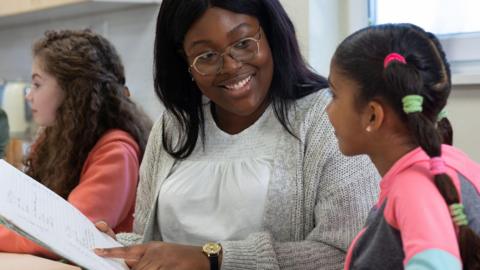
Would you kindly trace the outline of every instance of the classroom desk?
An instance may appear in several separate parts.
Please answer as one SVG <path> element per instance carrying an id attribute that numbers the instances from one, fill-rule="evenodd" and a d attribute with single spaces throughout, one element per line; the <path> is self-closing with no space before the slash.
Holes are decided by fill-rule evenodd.
<path id="1" fill-rule="evenodd" d="M 63 270 L 81 270 L 81 268 L 74 266 L 55 261 L 50 260 L 43 258 L 35 256 L 23 254 L 3 253 L 0 252 L 0 270 Z"/>

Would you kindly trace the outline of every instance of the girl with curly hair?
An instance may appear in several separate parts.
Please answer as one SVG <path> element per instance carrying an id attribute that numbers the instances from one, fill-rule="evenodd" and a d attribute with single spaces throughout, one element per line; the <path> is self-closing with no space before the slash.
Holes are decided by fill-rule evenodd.
<path id="1" fill-rule="evenodd" d="M 34 121 L 42 128 L 25 163 L 26 173 L 71 203 L 92 221 L 104 220 L 118 232 L 127 232 L 132 230 L 133 213 L 140 161 L 143 155 L 151 124 L 147 116 L 131 101 L 125 82 L 124 68 L 120 58 L 112 44 L 103 37 L 88 30 L 78 31 L 48 31 L 43 38 L 36 42 L 33 47 L 32 87 L 26 98 L 31 105 Z M 1 227 L 0 232 L 0 252 L 26 253 L 50 257 L 55 257 L 50 252 L 29 240 Z"/>

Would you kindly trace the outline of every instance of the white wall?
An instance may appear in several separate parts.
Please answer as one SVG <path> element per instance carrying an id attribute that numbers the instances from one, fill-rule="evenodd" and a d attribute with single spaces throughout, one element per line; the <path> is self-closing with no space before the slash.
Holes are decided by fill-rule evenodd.
<path id="1" fill-rule="evenodd" d="M 368 21 L 368 0 L 280 0 L 293 22 L 294 23 L 302 52 L 305 58 L 314 69 L 322 75 L 327 76 L 329 71 L 330 60 L 338 44 L 349 34 L 367 25 Z"/>
<path id="2" fill-rule="evenodd" d="M 310 35 L 309 18 L 310 0 L 279 0 L 289 15 L 291 19 L 295 26 L 301 50 L 305 58 L 308 59 L 309 53 L 309 43 Z"/>
<path id="3" fill-rule="evenodd" d="M 470 86 L 454 86 L 447 106 L 448 116 L 449 119 L 452 123 L 454 134 L 454 145 L 458 147 L 465 152 L 472 158 L 480 163 L 480 85 L 472 85 Z"/>
<path id="4" fill-rule="evenodd" d="M 340 26 L 336 17 L 338 13 L 339 5 L 339 1 L 325 0 L 280 0 L 294 24 L 302 53 L 314 70 L 327 77 L 329 66 L 329 60 L 340 37 L 339 38 Z"/>
<path id="5" fill-rule="evenodd" d="M 34 41 L 42 36 L 46 29 L 78 29 L 88 27 L 103 35 L 111 41 L 117 49 L 125 65 L 127 84 L 132 94 L 132 98 L 142 107 L 152 119 L 156 119 L 162 108 L 153 91 L 153 77 L 152 73 L 153 59 L 153 48 L 156 19 L 158 5 L 146 5 L 130 9 L 64 19 L 54 19 L 42 22 L 5 28 L 0 26 L 0 79 L 29 81 L 31 72 L 31 47 Z"/>

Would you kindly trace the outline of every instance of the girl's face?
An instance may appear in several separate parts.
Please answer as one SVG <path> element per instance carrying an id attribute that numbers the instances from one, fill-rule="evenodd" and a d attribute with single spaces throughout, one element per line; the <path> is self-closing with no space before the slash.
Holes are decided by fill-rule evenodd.
<path id="1" fill-rule="evenodd" d="M 43 67 L 43 62 L 38 56 L 34 58 L 32 69 L 32 84 L 30 92 L 27 94 L 26 99 L 30 104 L 32 109 L 33 118 L 36 123 L 41 126 L 51 126 L 55 124 L 56 117 L 58 109 L 63 102 L 65 94 L 58 84 L 56 78 L 46 72 Z"/>
<path id="2" fill-rule="evenodd" d="M 340 150 L 344 155 L 351 156 L 366 153 L 367 142 L 366 138 L 367 128 L 365 124 L 365 112 L 359 109 L 355 102 L 356 95 L 358 87 L 355 82 L 347 77 L 337 69 L 335 67 L 334 63 L 332 62 L 330 71 L 329 84 L 332 95 L 332 99 L 327 108 L 327 112 L 330 120 L 334 128 L 336 136 L 338 140 Z"/>
<path id="3" fill-rule="evenodd" d="M 192 76 L 202 93 L 214 103 L 217 114 L 231 122 L 236 117 L 250 118 L 254 121 L 262 114 L 266 107 L 266 99 L 273 76 L 273 61 L 270 48 L 266 37 L 257 19 L 248 15 L 235 13 L 224 9 L 214 7 L 208 9 L 190 28 L 186 34 L 183 45 L 184 50 L 187 57 L 189 66 L 200 57 L 199 61 L 208 65 L 215 61 L 210 62 L 213 55 L 220 55 L 225 54 L 218 59 L 223 65 L 217 73 L 203 75 L 196 69 L 192 67 L 191 72 Z M 235 60 L 232 55 L 251 46 L 256 47 L 258 43 L 258 48 L 250 59 L 242 61 Z"/>

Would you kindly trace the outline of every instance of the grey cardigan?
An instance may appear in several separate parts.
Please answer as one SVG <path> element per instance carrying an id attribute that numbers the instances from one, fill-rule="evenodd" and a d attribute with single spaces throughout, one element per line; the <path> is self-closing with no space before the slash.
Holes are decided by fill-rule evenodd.
<path id="1" fill-rule="evenodd" d="M 328 90 L 324 89 L 296 101 L 289 113 L 292 129 L 297 135 L 299 140 L 286 132 L 277 135 L 280 145 L 274 159 L 273 173 L 268 190 L 265 206 L 262 231 L 252 234 L 246 239 L 239 241 L 222 241 L 223 253 L 222 270 L 241 269 L 342 269 L 345 257 L 345 253 L 349 244 L 364 224 L 367 214 L 377 197 L 379 176 L 376 170 L 366 156 L 347 158 L 339 152 L 336 139 L 325 110 L 330 98 Z M 174 120 L 165 112 L 153 127 L 141 166 L 135 213 L 134 233 L 122 233 L 117 235 L 118 240 L 126 245 L 162 239 L 156 216 L 157 197 L 162 183 L 168 175 L 175 161 L 162 147 L 163 126 L 167 129 L 172 138 L 177 138 Z"/>

